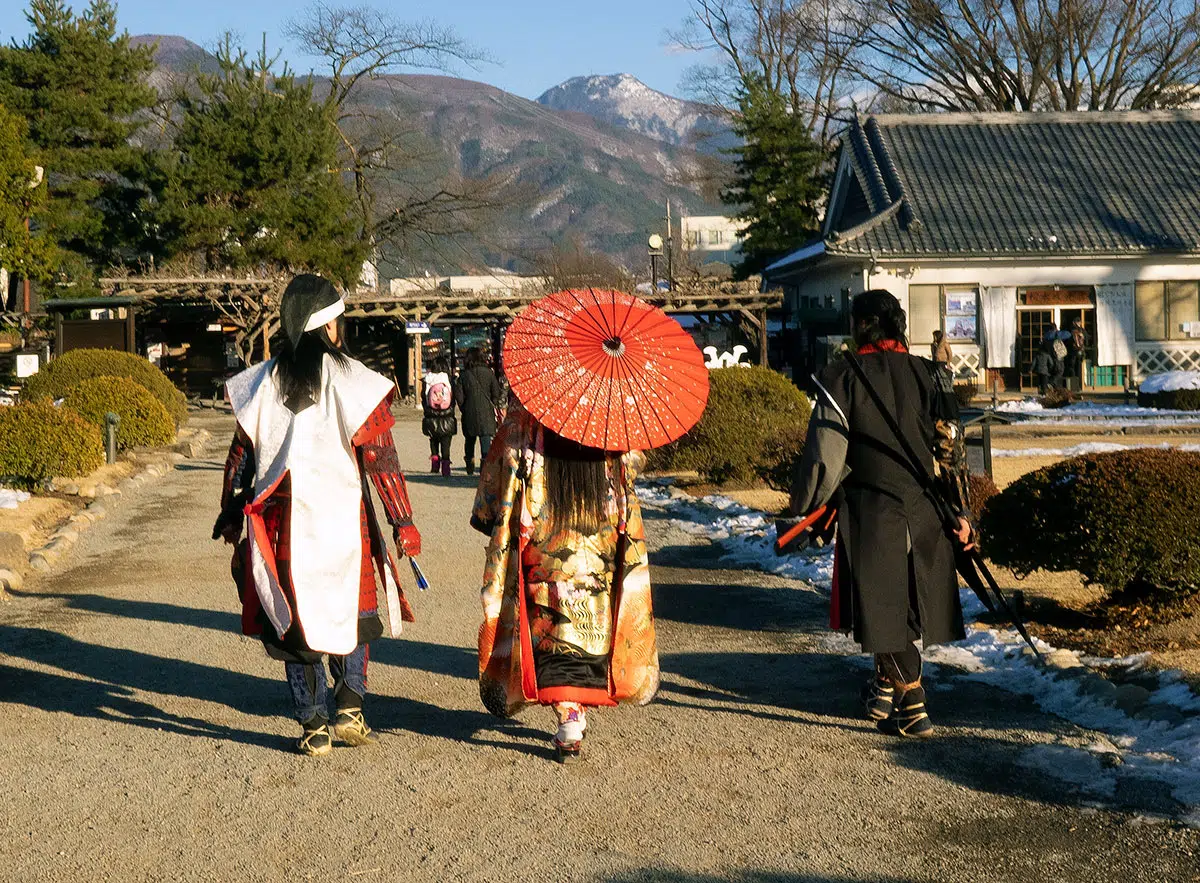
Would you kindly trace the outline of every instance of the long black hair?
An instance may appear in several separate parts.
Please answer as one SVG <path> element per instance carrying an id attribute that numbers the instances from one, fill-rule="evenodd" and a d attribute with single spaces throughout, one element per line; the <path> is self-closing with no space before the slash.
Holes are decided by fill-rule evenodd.
<path id="1" fill-rule="evenodd" d="M 542 516 L 554 530 L 575 530 L 585 535 L 597 534 L 607 523 L 606 506 L 610 489 L 606 453 L 602 450 L 582 445 L 545 429 L 544 440 L 544 452 L 546 468 L 546 497 Z"/>
<path id="2" fill-rule="evenodd" d="M 337 345 L 332 341 L 324 325 L 303 333 L 297 345 L 293 346 L 290 339 L 285 338 L 276 361 L 274 372 L 285 406 L 296 414 L 318 401 L 320 392 L 324 359 L 326 355 L 340 365 L 344 365 L 350 360 L 344 345 L 344 322 L 340 316 L 337 321 L 338 326 Z"/>
<path id="3" fill-rule="evenodd" d="M 852 301 L 851 310 L 854 341 L 857 346 L 875 345 L 885 340 L 895 341 L 907 347 L 906 328 L 906 316 L 899 302 L 891 292 L 881 289 L 872 289 L 856 295 Z"/>

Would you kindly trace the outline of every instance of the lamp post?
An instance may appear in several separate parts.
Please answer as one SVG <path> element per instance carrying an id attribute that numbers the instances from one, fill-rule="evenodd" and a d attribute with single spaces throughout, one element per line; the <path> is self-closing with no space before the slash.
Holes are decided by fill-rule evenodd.
<path id="1" fill-rule="evenodd" d="M 663 249 L 664 241 L 661 235 L 655 233 L 650 236 L 647 241 L 651 266 L 651 285 L 652 293 L 657 293 L 658 271 L 658 258 L 663 255 Z"/>

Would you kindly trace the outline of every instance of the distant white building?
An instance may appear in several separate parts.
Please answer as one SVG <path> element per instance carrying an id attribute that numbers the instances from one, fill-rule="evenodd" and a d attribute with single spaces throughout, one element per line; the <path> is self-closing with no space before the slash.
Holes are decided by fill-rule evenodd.
<path id="1" fill-rule="evenodd" d="M 681 231 L 683 250 L 696 262 L 704 263 L 717 262 L 732 264 L 740 262 L 744 223 L 725 216 L 686 216 L 681 217 Z"/>
<path id="2" fill-rule="evenodd" d="M 500 271 L 483 275 L 429 276 L 394 278 L 390 280 L 388 290 L 394 296 L 419 292 L 439 291 L 479 294 L 498 294 L 507 295 L 547 291 L 549 287 L 549 278 L 541 276 L 525 276 Z"/>

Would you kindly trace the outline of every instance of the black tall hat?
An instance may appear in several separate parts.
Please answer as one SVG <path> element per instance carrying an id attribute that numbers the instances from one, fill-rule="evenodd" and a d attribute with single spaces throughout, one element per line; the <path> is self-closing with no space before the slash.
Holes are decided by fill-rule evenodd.
<path id="1" fill-rule="evenodd" d="M 313 274 L 301 274 L 292 280 L 283 293 L 280 310 L 282 327 L 293 348 L 297 348 L 303 333 L 320 327 L 344 313 L 345 304 L 335 287 L 328 280 Z"/>

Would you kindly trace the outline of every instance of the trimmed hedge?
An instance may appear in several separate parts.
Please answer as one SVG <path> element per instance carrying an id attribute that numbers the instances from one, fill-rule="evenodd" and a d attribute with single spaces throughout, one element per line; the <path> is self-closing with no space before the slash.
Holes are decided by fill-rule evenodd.
<path id="1" fill-rule="evenodd" d="M 83 381 L 71 388 L 65 396 L 65 404 L 77 412 L 103 432 L 107 413 L 116 413 L 121 418 L 117 430 L 117 444 L 122 450 L 132 447 L 166 445 L 174 439 L 174 423 L 166 408 L 153 394 L 139 383 L 124 377 L 95 377 Z"/>
<path id="2" fill-rule="evenodd" d="M 1200 454 L 1173 450 L 1131 450 L 1075 457 L 1025 475 L 988 502 L 979 529 L 988 557 L 1022 576 L 1038 569 L 1080 572 L 1088 583 L 1098 583 L 1111 593 L 1131 588 L 1169 596 L 1200 584 Z"/>
<path id="3" fill-rule="evenodd" d="M 707 480 L 718 483 L 751 481 L 757 478 L 783 489 L 789 485 L 792 465 L 802 451 L 811 410 L 807 396 L 785 377 L 767 368 L 756 366 L 716 369 L 710 372 L 710 396 L 705 414 L 688 435 L 668 446 L 651 452 L 650 468 L 658 470 L 696 470 Z"/>
<path id="4" fill-rule="evenodd" d="M 31 402 L 0 408 L 0 479 L 26 486 L 33 486 L 54 476 L 80 476 L 88 474 L 103 465 L 104 457 L 102 438 L 97 428 L 72 410 L 45 402 Z"/>
<path id="5" fill-rule="evenodd" d="M 1138 406 L 1145 407 L 1174 410 L 1184 410 L 1191 411 L 1200 410 L 1200 389 L 1180 389 L 1151 393 L 1138 393 Z"/>
<path id="6" fill-rule="evenodd" d="M 55 399 L 65 396 L 70 389 L 83 381 L 96 377 L 124 377 L 132 379 L 151 392 L 164 406 L 177 426 L 186 421 L 187 409 L 186 398 L 158 368 L 145 359 L 133 354 L 111 350 L 77 349 L 56 358 L 27 380 L 22 392 L 26 400 Z"/>
<path id="7" fill-rule="evenodd" d="M 999 491 L 992 478 L 984 472 L 970 473 L 968 481 L 969 505 L 973 522 L 978 525 L 983 515 L 986 505 Z"/>

